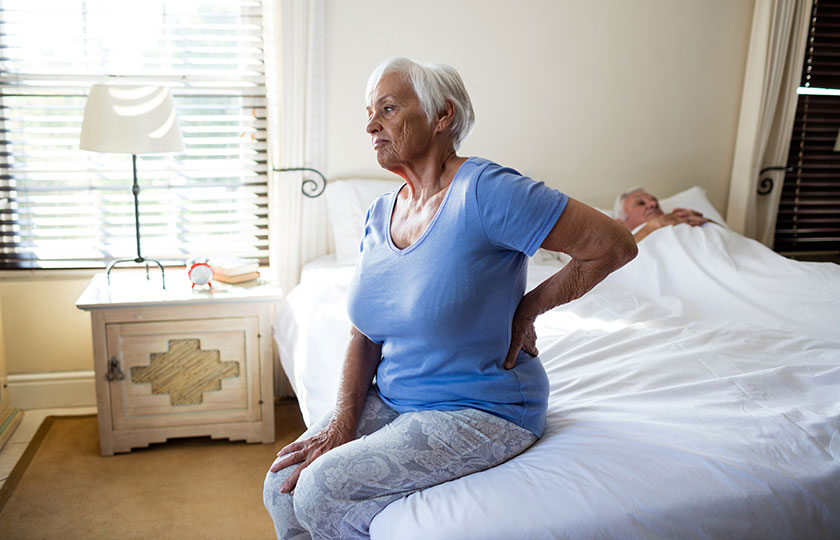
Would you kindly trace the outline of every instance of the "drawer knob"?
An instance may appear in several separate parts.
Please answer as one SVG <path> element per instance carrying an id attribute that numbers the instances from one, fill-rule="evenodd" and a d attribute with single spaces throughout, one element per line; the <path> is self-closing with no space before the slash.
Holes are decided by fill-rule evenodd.
<path id="1" fill-rule="evenodd" d="M 125 380 L 125 375 L 120 368 L 119 363 L 115 356 L 110 359 L 108 366 L 108 369 L 106 373 L 106 379 L 110 382 L 117 380 Z"/>

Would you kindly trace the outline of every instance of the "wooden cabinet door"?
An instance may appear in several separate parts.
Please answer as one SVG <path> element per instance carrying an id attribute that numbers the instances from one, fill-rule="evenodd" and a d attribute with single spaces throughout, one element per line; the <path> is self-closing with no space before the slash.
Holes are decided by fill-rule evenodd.
<path id="1" fill-rule="evenodd" d="M 258 317 L 227 317 L 222 318 L 153 322 L 114 323 L 106 325 L 107 355 L 109 364 L 115 364 L 117 368 L 110 368 L 110 402 L 113 431 L 173 426 L 180 426 L 260 421 L 261 417 Z"/>

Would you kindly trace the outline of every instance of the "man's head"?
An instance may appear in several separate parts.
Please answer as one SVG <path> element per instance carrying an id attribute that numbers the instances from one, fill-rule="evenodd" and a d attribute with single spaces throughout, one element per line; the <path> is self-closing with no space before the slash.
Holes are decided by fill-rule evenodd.
<path id="1" fill-rule="evenodd" d="M 650 194 L 643 188 L 638 187 L 630 190 L 618 196 L 615 203 L 614 210 L 615 218 L 631 230 L 653 218 L 664 214 L 656 198 Z"/>

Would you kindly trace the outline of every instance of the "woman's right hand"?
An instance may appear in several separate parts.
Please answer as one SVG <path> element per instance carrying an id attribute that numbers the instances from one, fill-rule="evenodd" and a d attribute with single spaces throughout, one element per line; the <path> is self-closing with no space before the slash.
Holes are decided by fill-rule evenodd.
<path id="1" fill-rule="evenodd" d="M 293 493 L 301 472 L 319 457 L 330 450 L 355 439 L 356 428 L 375 372 L 381 358 L 381 344 L 374 343 L 354 326 L 351 331 L 351 338 L 342 372 L 338 395 L 332 419 L 324 429 L 310 438 L 292 443 L 283 448 L 277 455 L 278 459 L 269 470 L 273 473 L 292 465 L 300 464 L 281 486 L 280 491 L 284 493 Z"/>
<path id="2" fill-rule="evenodd" d="M 299 477 L 302 471 L 319 457 L 330 450 L 354 439 L 352 430 L 343 429 L 331 421 L 322 431 L 307 439 L 289 444 L 279 451 L 276 457 L 284 457 L 272 465 L 270 471 L 275 472 L 292 465 L 299 464 L 298 466 L 282 485 L 279 492 L 293 494 Z"/>

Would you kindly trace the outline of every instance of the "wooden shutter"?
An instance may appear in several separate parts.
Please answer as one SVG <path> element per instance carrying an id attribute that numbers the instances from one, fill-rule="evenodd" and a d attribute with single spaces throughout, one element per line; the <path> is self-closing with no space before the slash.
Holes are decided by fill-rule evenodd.
<path id="1" fill-rule="evenodd" d="M 840 0 L 815 0 L 813 9 L 809 42 L 804 60 L 803 73 L 788 161 L 792 170 L 786 173 L 781 197 L 773 249 L 784 254 L 840 254 L 840 152 L 835 152 L 834 148 L 840 129 Z"/>

